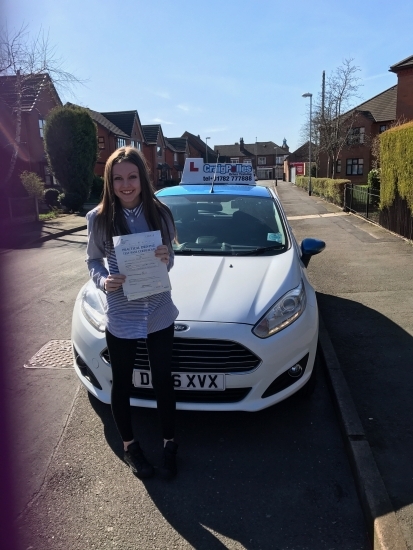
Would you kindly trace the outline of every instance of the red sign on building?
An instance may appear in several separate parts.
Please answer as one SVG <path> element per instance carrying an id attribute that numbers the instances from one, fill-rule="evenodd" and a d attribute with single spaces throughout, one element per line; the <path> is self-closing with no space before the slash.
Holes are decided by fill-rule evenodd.
<path id="1" fill-rule="evenodd" d="M 305 163 L 303 162 L 294 162 L 289 165 L 296 168 L 296 175 L 299 176 L 304 176 L 305 174 Z"/>

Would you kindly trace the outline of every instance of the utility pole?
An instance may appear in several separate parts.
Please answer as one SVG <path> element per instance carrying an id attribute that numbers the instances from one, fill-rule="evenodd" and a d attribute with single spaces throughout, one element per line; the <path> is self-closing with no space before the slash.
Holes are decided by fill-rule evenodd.
<path id="1" fill-rule="evenodd" d="M 308 193 L 310 197 L 312 194 L 311 171 L 311 151 L 312 129 L 312 93 L 306 93 L 301 96 L 305 98 L 309 97 L 310 99 L 310 106 L 309 135 L 309 180 Z"/>

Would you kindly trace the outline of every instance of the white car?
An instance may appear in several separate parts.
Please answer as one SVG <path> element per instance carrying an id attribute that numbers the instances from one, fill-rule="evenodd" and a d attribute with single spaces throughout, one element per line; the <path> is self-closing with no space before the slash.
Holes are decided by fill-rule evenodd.
<path id="1" fill-rule="evenodd" d="M 170 273 L 173 300 L 179 310 L 173 348 L 173 375 L 178 409 L 226 411 L 257 411 L 275 404 L 298 392 L 310 394 L 314 386 L 318 335 L 318 312 L 315 292 L 307 278 L 306 267 L 311 256 L 322 251 L 326 243 L 315 239 L 304 239 L 299 247 L 292 233 L 280 202 L 272 189 L 255 185 L 253 173 L 249 174 L 245 165 L 203 164 L 202 159 L 188 159 L 181 185 L 163 189 L 156 195 L 171 208 L 176 223 L 175 264 Z M 79 378 L 90 393 L 105 403 L 110 403 L 111 383 L 111 367 L 105 339 L 105 295 L 90 281 L 80 290 L 74 307 L 72 329 L 74 367 Z M 156 408 L 145 341 L 139 339 L 135 369 L 130 391 L 131 405 Z"/>

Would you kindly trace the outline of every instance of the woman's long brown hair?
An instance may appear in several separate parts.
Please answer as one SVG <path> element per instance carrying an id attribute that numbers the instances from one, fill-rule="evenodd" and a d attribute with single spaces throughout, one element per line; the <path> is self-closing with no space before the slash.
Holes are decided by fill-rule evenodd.
<path id="1" fill-rule="evenodd" d="M 112 244 L 112 237 L 116 235 L 130 234 L 119 199 L 114 193 L 112 170 L 114 164 L 122 162 L 131 162 L 138 168 L 141 187 L 141 196 L 143 207 L 143 213 L 151 231 L 160 230 L 163 243 L 169 246 L 174 236 L 170 235 L 167 221 L 169 220 L 175 228 L 172 214 L 168 207 L 158 199 L 154 193 L 155 189 L 151 181 L 150 176 L 149 169 L 144 156 L 139 150 L 132 147 L 126 146 L 118 149 L 109 157 L 105 165 L 104 178 L 103 198 L 98 207 L 98 213 L 96 218 L 96 222 L 99 229 L 104 232 L 108 241 Z"/>

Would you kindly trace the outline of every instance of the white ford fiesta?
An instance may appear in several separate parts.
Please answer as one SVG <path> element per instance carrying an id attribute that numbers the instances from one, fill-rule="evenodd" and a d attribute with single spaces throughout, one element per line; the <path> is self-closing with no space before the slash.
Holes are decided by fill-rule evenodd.
<path id="1" fill-rule="evenodd" d="M 175 326 L 172 369 L 178 409 L 228 411 L 257 411 L 279 402 L 297 392 L 310 394 L 314 386 L 318 336 L 318 312 L 315 293 L 307 278 L 306 267 L 311 257 L 324 249 L 326 243 L 312 238 L 304 239 L 299 247 L 292 233 L 280 202 L 271 188 L 256 186 L 251 165 L 238 164 L 204 164 L 202 159 L 187 159 L 181 185 L 160 190 L 157 195 L 172 211 L 176 225 L 175 264 L 170 273 L 173 300 L 179 310 Z M 106 297 L 90 280 L 79 292 L 73 311 L 72 334 L 75 371 L 87 390 L 101 401 L 110 403 L 112 374 L 105 338 L 105 315 Z M 156 407 L 145 340 L 138 340 L 135 368 L 130 388 L 131 405 L 147 407 Z"/>

